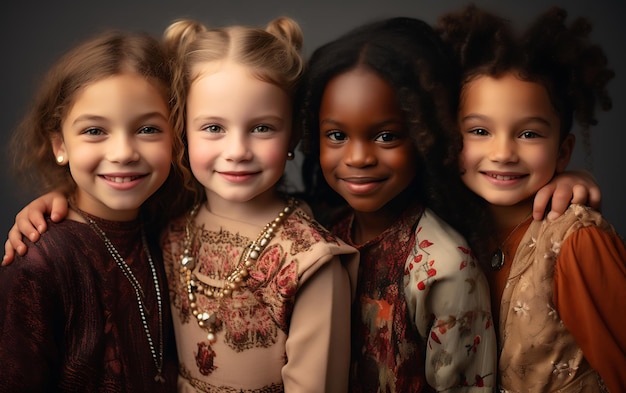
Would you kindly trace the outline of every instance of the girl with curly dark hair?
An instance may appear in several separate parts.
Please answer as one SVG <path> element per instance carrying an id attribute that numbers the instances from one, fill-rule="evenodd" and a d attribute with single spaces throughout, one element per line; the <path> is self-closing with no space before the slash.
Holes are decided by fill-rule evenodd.
<path id="1" fill-rule="evenodd" d="M 428 392 L 430 386 L 438 391 L 472 385 L 476 391 L 490 391 L 495 384 L 495 336 L 491 319 L 489 293 L 484 275 L 466 241 L 449 223 L 462 228 L 467 191 L 459 180 L 457 159 L 461 146 L 454 120 L 458 81 L 454 63 L 432 27 L 418 19 L 393 18 L 363 26 L 320 48 L 312 55 L 305 78 L 302 99 L 304 149 L 308 156 L 304 178 L 308 182 L 310 199 L 316 204 L 318 218 L 326 215 L 334 233 L 361 251 L 357 296 L 352 318 L 352 360 L 350 390 L 354 392 Z"/>
<path id="2" fill-rule="evenodd" d="M 626 249 L 616 230 L 598 213 L 575 203 L 557 220 L 532 221 L 530 217 L 535 193 L 568 165 L 575 141 L 571 131 L 575 119 L 581 125 L 583 139 L 588 143 L 590 125 L 596 125 L 595 108 L 610 109 L 611 102 L 605 86 L 613 76 L 602 49 L 589 41 L 590 23 L 581 18 L 568 25 L 565 10 L 554 8 L 543 14 L 522 34 L 516 34 L 504 19 L 470 6 L 461 12 L 447 15 L 440 19 L 441 36 L 454 49 L 463 70 L 458 120 L 464 144 L 461 159 L 463 182 L 483 200 L 494 221 L 497 240 L 492 246 L 491 270 L 488 274 L 499 337 L 499 386 L 502 391 L 546 392 L 550 391 L 571 392 L 626 391 L 626 333 L 623 328 L 626 316 L 615 311 L 622 308 L 626 293 Z"/>

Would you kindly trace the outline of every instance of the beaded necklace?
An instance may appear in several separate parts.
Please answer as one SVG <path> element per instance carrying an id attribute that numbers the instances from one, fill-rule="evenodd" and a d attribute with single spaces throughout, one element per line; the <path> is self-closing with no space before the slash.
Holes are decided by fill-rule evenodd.
<path id="1" fill-rule="evenodd" d="M 104 242 L 107 249 L 126 278 L 134 289 L 141 319 L 144 331 L 147 338 L 151 353 L 157 372 L 154 378 L 156 382 L 164 383 L 166 379 L 162 376 L 163 360 L 163 324 L 162 303 L 159 280 L 147 243 L 144 229 L 142 228 L 141 232 L 143 249 L 146 253 L 155 289 L 158 311 L 158 334 L 159 344 L 157 353 L 152 336 L 149 329 L 147 317 L 148 312 L 145 303 L 145 294 L 139 282 L 126 262 L 113 245 L 111 241 L 103 230 L 99 227 L 95 221 L 84 212 L 71 203 L 70 207 L 82 217 Z"/>
<path id="2" fill-rule="evenodd" d="M 232 296 L 233 292 L 244 286 L 248 277 L 249 271 L 255 264 L 265 248 L 269 243 L 284 220 L 291 214 L 298 203 L 296 199 L 290 198 L 287 204 L 274 220 L 267 223 L 257 238 L 241 254 L 238 262 L 232 271 L 216 285 L 209 285 L 200 281 L 193 272 L 195 265 L 195 259 L 191 251 L 195 236 L 193 236 L 191 227 L 201 205 L 199 204 L 193 207 L 188 216 L 185 228 L 185 237 L 183 243 L 184 248 L 181 258 L 180 274 L 188 293 L 189 307 L 199 326 L 207 331 L 207 339 L 211 345 L 216 342 L 216 334 L 221 328 L 222 324 L 217 314 L 220 306 L 212 313 L 200 310 L 197 301 L 197 294 L 201 293 L 206 297 L 215 299 L 220 305 L 223 298 Z"/>

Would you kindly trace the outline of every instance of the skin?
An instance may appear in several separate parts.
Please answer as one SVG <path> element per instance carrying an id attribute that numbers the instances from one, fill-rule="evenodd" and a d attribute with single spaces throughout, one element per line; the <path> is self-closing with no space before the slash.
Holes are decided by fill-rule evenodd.
<path id="1" fill-rule="evenodd" d="M 542 220 L 546 214 L 546 208 L 550 203 L 550 210 L 547 215 L 548 219 L 554 219 L 561 215 L 571 203 L 587 204 L 593 208 L 600 209 L 601 205 L 601 193 L 596 181 L 590 173 L 585 171 L 569 171 L 559 175 L 536 193 L 534 200 L 533 219 Z M 33 242 L 39 240 L 40 234 L 48 230 L 43 213 L 50 212 L 50 218 L 55 222 L 60 221 L 67 216 L 68 209 L 65 197 L 59 193 L 50 193 L 35 200 L 17 214 L 15 223 L 9 232 L 8 239 L 5 243 L 5 254 L 2 261 L 3 266 L 11 263 L 16 253 L 22 256 L 26 251 L 26 247 L 22 239 L 23 234 Z M 361 215 L 362 228 L 372 229 L 372 233 L 364 233 L 364 239 L 373 236 L 389 226 L 399 213 L 400 209 L 393 210 L 394 204 L 386 204 L 390 211 L 385 215 Z"/>
<path id="2" fill-rule="evenodd" d="M 87 86 L 77 93 L 72 106 L 62 122 L 62 134 L 52 140 L 53 151 L 56 157 L 63 157 L 62 165 L 68 165 L 77 187 L 74 199 L 78 208 L 93 215 L 110 220 L 123 221 L 135 219 L 140 207 L 166 180 L 170 170 L 173 132 L 168 121 L 169 109 L 158 90 L 144 78 L 135 74 L 122 74 L 103 79 Z M 73 211 L 69 218 L 79 218 Z"/>
<path id="3" fill-rule="evenodd" d="M 394 203 L 408 187 L 416 176 L 417 168 L 415 158 L 417 154 L 392 87 L 374 72 L 365 68 L 357 68 L 336 76 L 328 82 L 323 95 L 319 114 L 320 124 L 320 163 L 325 178 L 329 185 L 345 199 L 355 211 L 355 240 L 362 243 L 382 233 L 398 216 L 405 203 Z"/>
<path id="4" fill-rule="evenodd" d="M 190 89 L 187 102 L 187 138 L 191 169 L 195 177 L 205 188 L 209 209 L 214 212 L 261 225 L 274 218 L 276 212 L 282 209 L 284 201 L 276 192 L 276 185 L 282 176 L 286 165 L 287 153 L 291 145 L 292 105 L 288 94 L 278 86 L 261 80 L 251 74 L 248 68 L 235 63 L 211 63 L 202 65 L 195 70 L 198 74 Z"/>
<path id="5" fill-rule="evenodd" d="M 517 224 L 532 212 L 533 199 L 538 190 L 550 182 L 555 175 L 564 171 L 570 159 L 574 146 L 574 138 L 571 134 L 561 139 L 560 121 L 544 87 L 537 83 L 523 81 L 510 73 L 496 79 L 488 76 L 478 77 L 464 86 L 459 116 L 459 122 L 464 144 L 461 158 L 464 171 L 461 179 L 470 189 L 488 202 L 500 231 Z"/>

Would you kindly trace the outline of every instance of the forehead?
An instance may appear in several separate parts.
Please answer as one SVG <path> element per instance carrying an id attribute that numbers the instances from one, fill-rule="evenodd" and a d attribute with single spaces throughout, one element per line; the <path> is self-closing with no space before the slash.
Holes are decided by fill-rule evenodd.
<path id="1" fill-rule="evenodd" d="M 482 75 L 470 81 L 463 86 L 462 94 L 461 107 L 466 109 L 468 106 L 484 108 L 486 110 L 504 107 L 511 108 L 511 110 L 522 108 L 538 111 L 555 111 L 546 88 L 542 84 L 523 80 L 510 73 L 498 77 L 494 77 L 486 75 Z"/>
<path id="2" fill-rule="evenodd" d="M 290 98 L 284 90 L 276 85 L 262 80 L 255 76 L 252 69 L 235 63 L 218 61 L 196 66 L 194 70 L 197 76 L 192 82 L 190 87 L 187 105 L 190 111 L 201 107 L 205 109 L 223 109 L 227 108 L 244 110 L 291 111 L 291 105 Z"/>
<path id="3" fill-rule="evenodd" d="M 333 116 L 364 115 L 387 115 L 402 116 L 393 87 L 373 71 L 365 68 L 357 68 L 343 73 L 336 76 L 329 81 L 324 91 L 319 114 L 328 114 Z"/>
<path id="4" fill-rule="evenodd" d="M 156 111 L 168 114 L 169 108 L 166 98 L 160 86 L 142 75 L 131 73 L 125 73 L 105 77 L 88 84 L 76 91 L 66 112 L 68 116 L 76 112 L 87 111 L 97 114 L 117 113 L 149 112 Z"/>

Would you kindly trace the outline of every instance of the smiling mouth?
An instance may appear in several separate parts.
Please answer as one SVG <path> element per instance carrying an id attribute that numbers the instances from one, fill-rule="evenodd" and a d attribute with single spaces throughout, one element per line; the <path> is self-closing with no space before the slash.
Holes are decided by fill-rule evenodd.
<path id="1" fill-rule="evenodd" d="M 382 179 L 376 178 L 361 178 L 363 177 L 353 178 L 348 177 L 344 178 L 340 178 L 342 180 L 349 183 L 358 184 L 362 184 L 377 183 L 383 181 Z"/>
<path id="2" fill-rule="evenodd" d="M 491 173 L 483 173 L 486 175 L 494 179 L 502 181 L 507 181 L 520 179 L 526 175 L 503 175 Z"/>
<path id="3" fill-rule="evenodd" d="M 104 179 L 110 182 L 117 183 L 126 183 L 131 182 L 145 176 L 145 175 L 128 176 L 128 177 L 113 176 L 101 175 Z"/>

